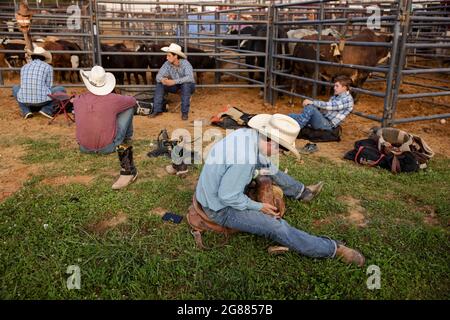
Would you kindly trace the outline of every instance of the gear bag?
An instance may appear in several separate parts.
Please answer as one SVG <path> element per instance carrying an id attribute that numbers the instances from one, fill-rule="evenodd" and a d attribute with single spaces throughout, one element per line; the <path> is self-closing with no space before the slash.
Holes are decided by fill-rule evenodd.
<path id="1" fill-rule="evenodd" d="M 136 99 L 135 111 L 134 115 L 140 115 L 147 116 L 154 112 L 154 97 L 150 94 L 148 94 L 144 92 L 145 93 L 139 93 L 134 96 Z M 163 99 L 163 105 L 162 109 L 163 112 L 167 112 L 167 105 L 168 103 L 165 97 Z"/>
<path id="2" fill-rule="evenodd" d="M 235 129 L 243 127 L 246 127 L 249 121 L 255 114 L 250 114 L 246 113 L 235 107 L 226 107 L 224 110 L 211 118 L 211 124 L 219 126 L 225 129 Z"/>
<path id="3" fill-rule="evenodd" d="M 434 152 L 430 148 L 423 139 L 417 136 L 395 128 L 373 128 L 368 139 L 359 140 L 355 142 L 354 149 L 349 151 L 344 155 L 344 159 L 355 161 L 357 163 L 370 166 L 377 166 L 389 170 L 393 173 L 406 172 L 414 172 L 427 167 L 427 161 L 434 156 Z"/>
<path id="4" fill-rule="evenodd" d="M 330 130 L 314 129 L 310 127 L 305 127 L 301 129 L 297 138 L 300 139 L 308 140 L 312 142 L 331 142 L 335 141 L 338 142 L 341 140 L 342 128 L 339 126 Z"/>

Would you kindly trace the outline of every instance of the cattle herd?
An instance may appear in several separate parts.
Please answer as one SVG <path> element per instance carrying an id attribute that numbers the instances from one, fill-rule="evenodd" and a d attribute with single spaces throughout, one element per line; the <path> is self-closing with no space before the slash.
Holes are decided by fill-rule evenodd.
<path id="1" fill-rule="evenodd" d="M 107 44 L 101 43 L 101 56 L 102 64 L 105 69 L 129 69 L 128 71 L 112 70 L 119 84 L 132 84 L 131 74 L 133 74 L 135 84 L 148 84 L 146 69 L 153 69 L 151 73 L 153 84 L 155 80 L 156 71 L 165 61 L 165 57 L 160 50 L 169 43 L 141 42 L 133 48 L 128 47 L 123 43 Z M 368 42 L 378 42 L 389 43 L 392 39 L 391 35 L 378 35 L 370 29 L 363 29 L 356 35 L 349 37 L 342 35 L 336 30 L 332 28 L 322 30 L 320 40 L 330 40 L 331 44 L 320 44 L 320 60 L 344 64 L 359 65 L 372 67 L 386 61 L 389 56 L 390 48 L 386 46 L 362 46 L 352 45 L 349 41 Z M 318 31 L 311 29 L 284 30 L 281 26 L 278 30 L 277 39 L 300 39 L 313 41 L 308 43 L 278 41 L 276 50 L 277 54 L 282 54 L 288 57 L 315 60 L 317 45 L 314 41 L 319 39 Z M 264 53 L 266 49 L 266 41 L 259 39 L 250 39 L 254 37 L 265 37 L 267 33 L 267 28 L 264 24 L 255 27 L 247 26 L 239 31 L 242 36 L 251 38 L 243 40 L 223 39 L 220 44 L 220 51 L 232 51 L 237 54 L 249 52 L 259 52 Z M 345 74 L 352 78 L 354 86 L 362 87 L 370 72 L 353 68 L 320 64 L 319 70 L 320 78 L 325 81 L 332 81 L 338 74 Z M 71 53 L 53 53 L 53 59 L 52 63 L 55 68 L 92 68 L 92 54 L 76 53 Z M 182 49 L 186 53 L 194 69 L 220 69 L 221 65 L 214 57 L 209 56 L 207 52 L 192 45 Z M 290 74 L 306 78 L 314 78 L 315 64 L 310 62 L 294 61 L 287 59 L 278 59 L 276 68 Z M 50 51 L 84 51 L 77 42 L 50 37 L 42 39 L 36 39 L 33 45 L 42 47 Z M 16 53 L 0 52 L 0 66 L 20 67 L 26 63 L 25 53 Z M 55 78 L 57 82 L 65 81 L 80 82 L 79 72 L 69 71 L 55 71 Z M 24 51 L 24 41 L 16 40 L 2 39 L 0 43 L 0 50 L 13 50 Z M 265 55 L 258 56 L 245 55 L 245 65 L 265 68 Z M 294 92 L 309 91 L 310 82 L 286 79 Z M 201 84 L 203 80 L 202 72 L 197 72 L 197 83 Z M 264 81 L 264 72 L 259 72 L 256 80 Z M 154 53 L 147 55 L 126 54 L 131 52 Z M 249 72 L 249 78 L 254 79 L 254 72 Z M 237 34 L 238 30 L 233 30 L 229 34 L 233 35 Z M 141 71 L 134 71 L 130 69 L 141 69 Z M 202 55 L 189 55 L 193 53 Z"/>

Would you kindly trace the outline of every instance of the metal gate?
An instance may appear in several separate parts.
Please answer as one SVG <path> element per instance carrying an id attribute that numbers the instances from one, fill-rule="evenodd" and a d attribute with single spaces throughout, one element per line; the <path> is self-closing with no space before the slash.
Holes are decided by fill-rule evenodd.
<path id="1" fill-rule="evenodd" d="M 354 88 L 354 92 L 379 98 L 384 110 L 379 114 L 370 114 L 354 111 L 357 115 L 379 122 L 384 126 L 407 122 L 450 117 L 450 113 L 422 115 L 400 119 L 396 117 L 398 102 L 404 100 L 419 99 L 429 106 L 449 107 L 437 98 L 450 95 L 449 80 L 441 75 L 448 75 L 450 71 L 450 3 L 441 1 L 427 0 L 344 1 L 340 0 L 272 1 L 221 3 L 174 1 L 170 2 L 150 1 L 143 2 L 118 0 L 80 0 L 75 3 L 80 9 L 78 16 L 79 28 L 72 28 L 68 22 L 75 14 L 68 8 L 74 1 L 57 1 L 55 6 L 39 6 L 37 1 L 29 0 L 30 8 L 37 11 L 33 18 L 31 32 L 32 38 L 55 36 L 79 43 L 81 51 L 50 51 L 54 54 L 70 53 L 84 56 L 84 65 L 78 68 L 54 67 L 55 71 L 79 70 L 90 68 L 93 64 L 105 65 L 105 58 L 109 56 L 132 56 L 139 60 L 165 54 L 161 52 L 139 52 L 134 50 L 141 44 L 176 42 L 184 46 L 190 57 L 211 57 L 216 60 L 213 69 L 197 68 L 193 71 L 214 73 L 213 83 L 199 84 L 198 87 L 224 88 L 257 88 L 263 91 L 265 101 L 275 105 L 278 93 L 303 98 L 316 98 L 320 85 L 331 86 L 330 82 L 321 79 L 319 71 L 322 66 L 332 66 L 347 67 L 372 73 L 366 83 L 378 83 L 387 85 L 385 90 Z M 307 28 L 319 31 L 331 26 L 346 31 L 345 38 L 358 33 L 367 23 L 369 5 L 379 8 L 379 31 L 393 34 L 392 42 L 345 42 L 354 46 L 390 48 L 391 58 L 383 64 L 369 67 L 364 65 L 351 65 L 321 60 L 317 49 L 316 59 L 302 59 L 280 49 L 280 44 L 308 43 L 308 41 L 283 37 L 278 34 L 281 28 Z M 0 3 L 0 38 L 8 37 L 13 40 L 22 38 L 22 34 L 11 25 L 19 0 Z M 314 66 L 315 71 L 312 77 L 294 75 L 285 65 L 296 62 L 307 62 Z M 297 79 L 313 84 L 311 97 L 303 93 L 292 93 L 285 81 Z M 145 72 L 147 77 L 159 69 L 146 66 L 141 68 L 127 66 L 117 67 L 108 66 L 107 71 L 119 73 Z M 0 87 L 12 87 L 1 79 L 21 69 L 16 66 L 5 66 L 0 64 Z M 125 43 L 130 50 L 123 52 L 113 52 L 102 50 L 102 44 Z M 142 90 L 153 90 L 154 84 L 124 83 L 118 88 Z M 252 42 L 262 41 L 265 47 L 258 51 L 245 49 L 245 41 Z M 262 34 L 249 34 L 244 32 L 245 26 L 266 29 Z M 333 43 L 320 38 L 312 44 L 317 48 Z M 0 49 L 0 54 L 23 54 L 22 50 Z M 415 92 L 409 93 L 402 92 L 402 85 L 414 87 Z M 68 87 L 84 86 L 80 83 L 63 83 Z M 189 48 L 205 50 L 203 52 L 190 52 Z M 430 79 L 440 84 L 424 83 Z M 226 34 L 231 29 L 235 30 L 236 34 Z"/>

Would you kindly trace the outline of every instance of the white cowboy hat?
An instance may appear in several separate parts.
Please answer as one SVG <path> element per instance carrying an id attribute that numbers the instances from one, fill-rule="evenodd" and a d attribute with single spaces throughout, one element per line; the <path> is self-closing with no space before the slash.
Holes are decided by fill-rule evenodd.
<path id="1" fill-rule="evenodd" d="M 34 47 L 33 51 L 26 49 L 28 55 L 37 55 L 42 56 L 45 58 L 45 62 L 50 64 L 52 60 L 52 57 L 51 53 L 44 49 L 44 48 L 36 46 L 37 47 Z"/>
<path id="2" fill-rule="evenodd" d="M 182 51 L 181 46 L 177 45 L 179 44 L 172 43 L 168 46 L 170 47 L 162 47 L 161 50 L 165 52 L 169 52 L 180 56 L 184 58 L 186 58 L 186 56 Z"/>
<path id="3" fill-rule="evenodd" d="M 286 115 L 280 114 L 276 114 L 272 115 L 268 114 L 260 114 L 251 118 L 248 123 L 249 127 L 256 129 L 259 133 L 264 135 L 273 140 L 277 143 L 291 151 L 297 158 L 301 158 L 296 148 L 295 142 L 300 131 L 300 127 L 298 123 L 292 118 Z"/>
<path id="4" fill-rule="evenodd" d="M 83 81 L 88 90 L 93 94 L 101 96 L 106 95 L 112 92 L 116 84 L 116 80 L 113 74 L 109 72 L 105 72 L 104 68 L 100 66 L 95 66 L 89 71 L 79 70 Z"/>

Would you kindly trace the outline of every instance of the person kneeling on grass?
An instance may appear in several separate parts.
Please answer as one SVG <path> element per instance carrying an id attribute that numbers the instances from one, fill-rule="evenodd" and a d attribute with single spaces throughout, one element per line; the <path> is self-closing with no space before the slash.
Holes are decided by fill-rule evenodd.
<path id="1" fill-rule="evenodd" d="M 354 102 L 352 96 L 349 91 L 352 80 L 346 76 L 340 76 L 335 79 L 334 90 L 335 95 L 327 102 L 322 101 L 305 99 L 303 102 L 304 111 L 300 114 L 288 114 L 291 118 L 295 119 L 301 128 L 308 126 L 312 127 L 314 129 L 331 130 L 340 125 L 353 109 Z"/>
<path id="2" fill-rule="evenodd" d="M 76 127 L 76 136 L 81 152 L 107 154 L 117 151 L 121 166 L 120 177 L 112 186 L 113 189 L 123 189 L 137 179 L 137 170 L 134 164 L 132 148 L 133 124 L 133 119 L 136 101 L 134 97 L 120 95 L 111 92 L 115 89 L 116 80 L 113 74 L 105 71 L 101 66 L 94 66 L 91 70 L 86 72 L 82 70 L 80 72 L 83 81 L 89 92 L 83 94 L 78 96 L 73 99 Z"/>
<path id="3" fill-rule="evenodd" d="M 280 114 L 271 115 L 261 114 L 253 117 L 248 124 L 251 128 L 238 129 L 214 145 L 209 152 L 197 184 L 194 201 L 198 202 L 211 220 L 222 226 L 241 231 L 267 237 L 305 256 L 317 258 L 331 258 L 340 257 L 346 262 L 362 266 L 365 260 L 361 253 L 327 237 L 320 237 L 312 235 L 291 226 L 283 219 L 279 218 L 275 207 L 270 204 L 257 202 L 251 199 L 244 193 L 253 178 L 264 170 L 270 173 L 270 177 L 283 191 L 286 196 L 299 201 L 310 202 L 322 189 L 322 183 L 311 186 L 306 186 L 275 167 L 267 158 L 279 154 L 280 149 L 293 152 L 299 158 L 298 152 L 295 147 L 295 141 L 300 129 L 297 123 L 290 117 Z"/>
<path id="4" fill-rule="evenodd" d="M 53 81 L 53 69 L 51 65 L 52 57 L 51 53 L 40 47 L 35 47 L 33 51 L 26 51 L 31 57 L 32 61 L 22 67 L 20 73 L 20 86 L 13 86 L 13 95 L 17 101 L 24 120 L 33 117 L 33 110 L 50 119 L 53 119 L 55 104 L 48 95 L 58 92 L 65 92 L 65 88 L 60 86 L 52 87 Z"/>

